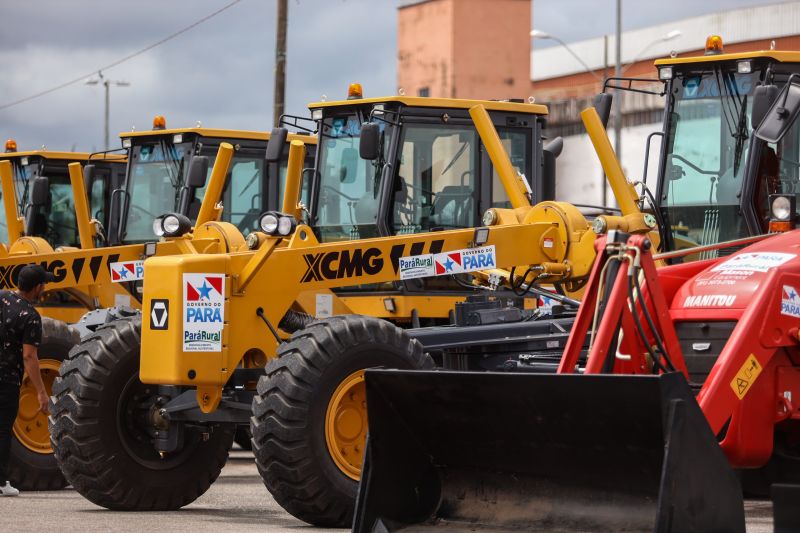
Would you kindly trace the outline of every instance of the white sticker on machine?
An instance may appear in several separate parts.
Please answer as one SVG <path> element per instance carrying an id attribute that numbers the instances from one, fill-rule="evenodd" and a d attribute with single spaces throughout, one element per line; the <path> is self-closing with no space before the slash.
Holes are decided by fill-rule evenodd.
<path id="1" fill-rule="evenodd" d="M 718 265 L 711 269 L 712 272 L 743 271 L 767 272 L 770 269 L 781 265 L 795 258 L 795 254 L 772 252 L 761 252 L 759 253 L 745 253 L 739 254 Z"/>
<path id="2" fill-rule="evenodd" d="M 188 352 L 222 352 L 222 334 L 224 326 L 225 276 L 218 274 L 184 273 L 183 278 L 183 351 Z"/>
<path id="3" fill-rule="evenodd" d="M 783 289 L 781 303 L 781 314 L 797 318 L 800 318 L 800 295 L 794 286 L 783 285 Z"/>
<path id="4" fill-rule="evenodd" d="M 315 317 L 319 319 L 332 317 L 333 313 L 333 295 L 329 293 L 318 293 L 316 296 Z"/>
<path id="5" fill-rule="evenodd" d="M 486 269 L 496 268 L 497 264 L 494 244 L 483 247 L 459 250 L 434 254 L 427 254 L 415 256 L 401 257 L 398 263 L 401 280 L 426 277 L 466 273 Z"/>
<path id="6" fill-rule="evenodd" d="M 110 270 L 111 280 L 118 283 L 131 281 L 142 280 L 144 275 L 144 260 L 138 260 L 136 261 L 116 262 L 109 264 Z"/>

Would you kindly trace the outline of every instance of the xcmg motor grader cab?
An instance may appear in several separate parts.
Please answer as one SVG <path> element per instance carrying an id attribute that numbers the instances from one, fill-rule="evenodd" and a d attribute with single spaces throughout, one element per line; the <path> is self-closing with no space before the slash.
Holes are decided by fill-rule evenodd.
<path id="1" fill-rule="evenodd" d="M 206 187 L 204 179 L 194 183 L 187 181 L 187 174 L 193 159 L 197 156 L 206 159 L 212 167 L 221 142 L 228 142 L 235 148 L 220 200 L 224 206 L 221 221 L 234 223 L 245 236 L 255 229 L 258 217 L 264 211 L 278 208 L 282 203 L 284 182 L 288 162 L 285 150 L 277 151 L 278 157 L 272 161 L 266 160 L 264 156 L 271 134 L 267 132 L 215 129 L 199 127 L 166 129 L 166 120 L 160 115 L 155 117 L 152 130 L 121 133 L 122 146 L 128 150 L 130 164 L 126 181 L 126 188 L 115 195 L 115 209 L 122 211 L 121 222 L 108 230 L 112 243 L 140 243 L 154 240 L 154 220 L 167 213 L 182 213 L 192 221 L 196 218 Z M 310 146 L 316 142 L 315 137 L 287 133 L 284 143 L 299 139 Z M 305 166 L 314 166 L 310 150 L 309 157 L 305 162 Z"/>
<path id="2" fill-rule="evenodd" d="M 0 230 L 3 240 L 9 245 L 0 247 L 0 265 L 6 255 L 47 253 L 57 249 L 68 249 L 80 246 L 79 226 L 75 210 L 75 199 L 72 189 L 69 165 L 73 163 L 92 164 L 97 170 L 90 180 L 84 184 L 88 194 L 88 209 L 92 218 L 102 227 L 108 224 L 109 192 L 123 183 L 127 159 L 122 155 L 107 153 L 83 153 L 42 150 L 17 152 L 9 149 L 16 149 L 16 141 L 9 139 L 6 144 L 6 153 L 0 154 L 0 161 L 8 161 L 10 168 L 4 179 L 0 196 L 4 197 L 4 215 Z M 75 322 L 86 312 L 86 305 L 67 293 L 48 291 L 38 308 L 47 317 L 68 322 Z M 11 272 L 4 268 L 0 281 L 0 290 L 14 287 Z M 5 195 L 13 201 L 6 204 Z"/>
<path id="3" fill-rule="evenodd" d="M 92 215 L 103 224 L 107 224 L 109 191 L 119 186 L 124 179 L 126 159 L 123 155 L 100 153 L 59 152 L 46 150 L 17 151 L 17 142 L 10 138 L 6 143 L 6 153 L 0 153 L 0 161 L 6 160 L 12 163 L 12 174 L 17 196 L 15 200 L 22 217 L 27 217 L 29 208 L 38 207 L 34 222 L 27 234 L 42 237 L 53 247 L 65 246 L 76 247 L 80 245 L 77 224 L 75 218 L 74 202 L 69 175 L 68 165 L 73 162 L 95 165 L 96 173 L 91 183 L 86 183 Z M 47 202 L 40 206 L 34 206 L 30 196 L 35 179 L 46 176 L 49 183 Z M 8 233 L 8 226 L 5 220 L 0 223 L 0 243 L 14 244 Z"/>
<path id="4" fill-rule="evenodd" d="M 388 321 L 360 315 L 335 316 L 305 325 L 284 343 L 276 328 L 302 293 L 485 270 L 488 287 L 508 286 L 508 274 L 496 269 L 528 264 L 539 283 L 579 281 L 587 278 L 594 254 L 594 236 L 588 222 L 573 205 L 547 201 L 531 206 L 521 177 L 508 157 L 482 101 L 463 111 L 472 120 L 513 208 L 493 207 L 490 226 L 350 239 L 350 230 L 363 224 L 338 223 L 327 229 L 339 238 L 319 243 L 316 225 L 305 225 L 289 214 L 263 213 L 256 248 L 242 253 L 191 254 L 169 261 L 146 260 L 143 317 L 121 320 L 101 329 L 77 348 L 56 383 L 50 426 L 53 445 L 64 474 L 81 494 L 102 507 L 124 510 L 174 509 L 192 502 L 208 488 L 224 464 L 235 426 L 250 420 L 257 464 L 265 484 L 279 503 L 296 516 L 313 524 L 347 526 L 352 516 L 366 432 L 363 373 L 366 367 L 425 368 L 434 364 L 419 345 Z M 610 225 L 640 232 L 650 232 L 653 223 L 637 209 L 634 193 L 618 168 L 607 173 L 625 215 L 605 218 Z M 379 164 L 380 176 L 393 175 L 389 160 Z M 435 173 L 440 173 L 461 149 L 458 144 Z M 601 132 L 603 128 L 593 109 L 586 118 Z M 428 127 L 443 128 L 443 118 L 437 111 Z M 290 148 L 290 161 L 303 146 L 296 142 Z M 368 156 L 371 141 L 358 144 Z M 377 191 L 396 192 L 381 184 Z"/>
<path id="5" fill-rule="evenodd" d="M 360 84 L 351 84 L 347 100 L 312 103 L 309 107 L 314 125 L 306 130 L 317 135 L 316 166 L 304 173 L 304 186 L 308 191 L 306 219 L 320 242 L 333 242 L 480 226 L 483 213 L 491 207 L 509 207 L 524 195 L 534 203 L 553 199 L 555 184 L 555 160 L 561 149 L 560 138 L 546 143 L 546 107 L 520 101 L 482 101 L 399 96 L 364 98 Z M 414 326 L 450 323 L 454 305 L 474 292 L 457 279 L 391 281 L 378 285 L 358 285 L 335 290 L 336 301 L 323 294 L 309 304 L 312 316 L 324 317 L 345 312 L 375 316 Z M 522 176 L 509 197 L 493 167 L 481 137 L 468 112 L 478 102 L 485 107 L 517 174 Z M 282 123 L 300 128 L 308 124 L 297 117 L 285 116 Z M 325 265 L 314 265 L 312 275 L 336 275 Z"/>

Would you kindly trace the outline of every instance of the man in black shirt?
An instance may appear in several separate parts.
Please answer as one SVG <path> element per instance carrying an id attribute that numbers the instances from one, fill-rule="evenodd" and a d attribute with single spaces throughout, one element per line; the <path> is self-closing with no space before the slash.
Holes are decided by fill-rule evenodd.
<path id="1" fill-rule="evenodd" d="M 18 411 L 20 387 L 24 369 L 37 392 L 38 403 L 42 412 L 47 412 L 49 398 L 41 377 L 38 361 L 38 349 L 42 334 L 41 318 L 34 306 L 39 300 L 44 291 L 45 283 L 54 280 L 53 274 L 46 272 L 40 265 L 27 265 L 20 270 L 17 281 L 17 291 L 0 291 L 0 496 L 15 496 L 19 494 L 18 490 L 10 485 L 7 476 L 7 470 L 14 423 Z"/>

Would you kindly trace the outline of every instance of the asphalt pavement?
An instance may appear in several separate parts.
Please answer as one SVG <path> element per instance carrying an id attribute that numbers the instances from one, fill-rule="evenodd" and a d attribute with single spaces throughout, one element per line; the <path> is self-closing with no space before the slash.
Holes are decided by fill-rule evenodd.
<path id="1" fill-rule="evenodd" d="M 313 528 L 287 514 L 276 504 L 262 484 L 250 452 L 234 451 L 220 477 L 207 493 L 195 502 L 179 511 L 143 513 L 114 512 L 95 506 L 71 489 L 53 492 L 25 493 L 16 498 L 0 498 L 0 530 L 41 532 L 100 531 L 140 532 L 171 531 L 191 532 L 214 531 L 254 531 L 274 533 L 304 532 L 315 533 L 340 532 L 347 530 Z M 747 501 L 747 533 L 772 533 L 772 514 L 770 502 Z"/>

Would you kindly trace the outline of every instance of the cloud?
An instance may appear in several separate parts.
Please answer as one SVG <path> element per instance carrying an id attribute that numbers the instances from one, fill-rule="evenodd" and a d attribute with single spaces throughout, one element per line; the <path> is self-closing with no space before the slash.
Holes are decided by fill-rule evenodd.
<path id="1" fill-rule="evenodd" d="M 103 74 L 110 78 L 128 80 L 132 86 L 111 88 L 111 124 L 112 146 L 120 146 L 115 134 L 124 130 L 149 128 L 153 114 L 165 114 L 170 127 L 193 126 L 198 119 L 207 127 L 267 130 L 272 127 L 272 103 L 274 86 L 275 0 L 243 0 L 238 5 L 171 41 Z M 0 48 L 0 105 L 64 82 L 150 44 L 227 4 L 229 0 L 105 0 L 31 0 L 4 3 Z M 289 0 L 289 19 L 286 112 L 307 115 L 306 105 L 324 95 L 330 100 L 344 98 L 348 83 L 359 81 L 369 96 L 396 94 L 396 0 Z M 0 112 L 0 136 L 17 138 L 21 150 L 46 145 L 51 149 L 100 149 L 103 144 L 103 92 L 101 87 L 79 84 Z M 615 3 L 611 0 L 535 0 L 534 24 L 568 41 L 613 32 Z M 625 29 L 743 5 L 766 2 L 759 0 L 709 0 L 699 7 L 691 0 L 673 0 L 656 8 L 625 0 Z"/>

